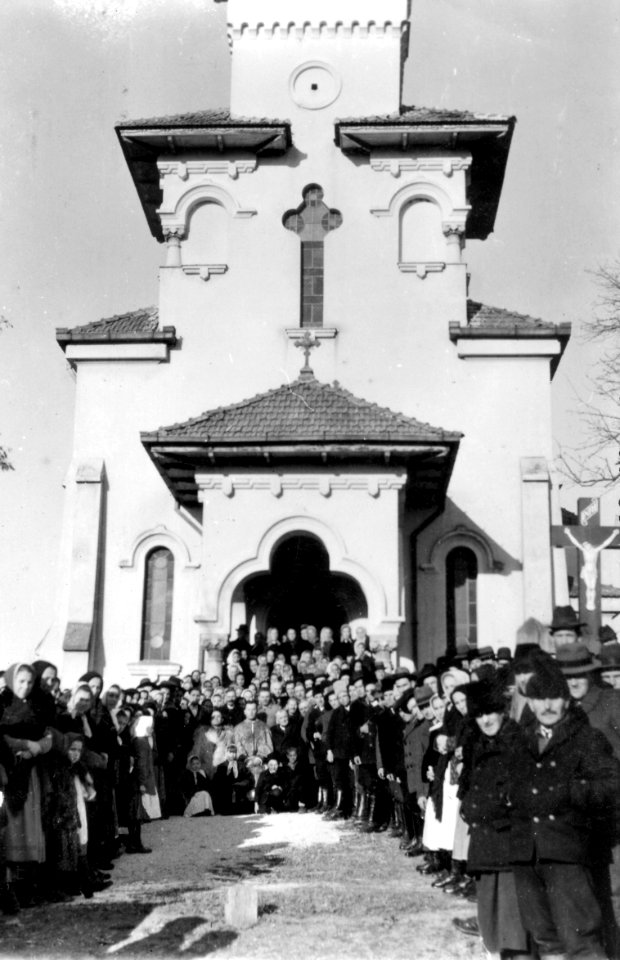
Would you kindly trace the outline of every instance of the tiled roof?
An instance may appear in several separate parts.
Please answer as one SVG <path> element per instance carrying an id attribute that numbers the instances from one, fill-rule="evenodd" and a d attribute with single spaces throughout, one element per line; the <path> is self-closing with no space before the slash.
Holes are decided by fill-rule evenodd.
<path id="1" fill-rule="evenodd" d="M 302 377 L 293 382 L 232 405 L 211 410 L 186 422 L 162 428 L 155 434 L 142 436 L 152 442 L 164 442 L 171 439 L 208 441 L 212 443 L 318 441 L 394 442 L 408 443 L 457 441 L 462 434 L 447 432 L 357 397 L 337 384 L 320 383 L 312 377 Z"/>
<path id="2" fill-rule="evenodd" d="M 620 587 L 603 583 L 600 587 L 602 597 L 610 599 L 620 597 Z M 576 598 L 579 594 L 579 585 L 576 580 L 572 582 L 569 592 L 569 597 Z"/>
<path id="3" fill-rule="evenodd" d="M 179 114 L 150 118 L 144 118 L 118 122 L 118 126 L 124 128 L 191 126 L 215 126 L 272 125 L 280 125 L 289 121 L 272 118 L 253 118 L 232 116 L 228 109 L 210 109 L 209 110 L 195 111 Z"/>
<path id="4" fill-rule="evenodd" d="M 148 340 L 165 340 L 173 343 L 176 339 L 174 327 L 159 328 L 159 315 L 157 307 L 152 306 L 102 319 L 91 323 L 71 328 L 61 328 L 56 331 L 56 338 L 61 345 L 69 342 L 100 341 L 118 341 L 129 340 L 133 341 Z"/>
<path id="5" fill-rule="evenodd" d="M 557 333 L 557 328 L 555 324 L 510 310 L 489 306 L 473 300 L 467 300 L 467 315 L 468 323 L 471 328 L 486 329 L 511 329 L 515 327 L 525 330 L 549 331 L 551 333 Z"/>
<path id="6" fill-rule="evenodd" d="M 507 122 L 510 118 L 504 115 L 478 114 L 468 111 L 431 108 L 419 106 L 403 106 L 400 111 L 392 114 L 344 118 L 337 122 L 343 123 L 378 124 L 392 125 L 420 123 L 488 123 Z"/>

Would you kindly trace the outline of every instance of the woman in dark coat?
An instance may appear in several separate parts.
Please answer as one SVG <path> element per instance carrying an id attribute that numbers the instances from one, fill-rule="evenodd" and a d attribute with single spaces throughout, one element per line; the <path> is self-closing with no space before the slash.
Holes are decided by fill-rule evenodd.
<path id="1" fill-rule="evenodd" d="M 462 798 L 461 813 L 470 830 L 467 872 L 476 876 L 478 923 L 486 950 L 503 958 L 526 958 L 531 956 L 528 936 L 521 922 L 514 877 L 510 864 L 510 825 L 508 801 L 510 770 L 520 733 L 518 724 L 505 715 L 506 701 L 500 688 L 488 682 L 475 682 L 467 687 L 468 714 L 472 720 L 472 734 L 464 748 L 463 769 L 459 791 Z M 460 921 L 467 926 L 469 921 Z"/>
<path id="2" fill-rule="evenodd" d="M 46 714 L 39 711 L 36 700 L 32 695 L 35 676 L 31 665 L 19 663 L 11 666 L 5 673 L 6 686 L 0 697 L 0 736 L 3 742 L 3 754 L 8 782 L 5 791 L 7 825 L 5 831 L 5 852 L 7 864 L 8 888 L 6 895 L 13 909 L 19 909 L 15 900 L 15 893 L 23 906 L 29 903 L 40 880 L 41 866 L 45 861 L 45 841 L 42 819 L 42 797 L 38 758 L 52 750 L 52 735 L 46 727 Z"/>
<path id="3" fill-rule="evenodd" d="M 128 817 L 128 842 L 126 846 L 126 853 L 150 853 L 151 849 L 143 845 L 141 835 L 141 824 L 162 817 L 156 786 L 153 751 L 154 747 L 154 720 L 150 712 L 137 715 L 132 731 L 132 748 L 133 766 L 130 778 L 130 791 Z"/>

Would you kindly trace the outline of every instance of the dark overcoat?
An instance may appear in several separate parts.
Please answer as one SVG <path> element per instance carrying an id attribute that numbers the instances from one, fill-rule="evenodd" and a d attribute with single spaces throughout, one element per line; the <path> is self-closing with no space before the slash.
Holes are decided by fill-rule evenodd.
<path id="1" fill-rule="evenodd" d="M 470 841 L 468 853 L 468 872 L 475 873 L 510 870 L 510 812 L 508 794 L 512 763 L 521 735 L 517 722 L 506 718 L 497 736 L 490 738 L 479 732 L 473 737 L 464 756 L 464 775 L 462 779 L 467 785 L 462 798 L 461 815 L 470 827 Z"/>
<path id="2" fill-rule="evenodd" d="M 610 688 L 604 688 L 592 684 L 588 692 L 579 704 L 588 717 L 591 726 L 601 731 L 611 744 L 615 757 L 620 760 L 620 692 Z"/>
<path id="3" fill-rule="evenodd" d="M 408 792 L 420 796 L 424 795 L 425 783 L 423 776 L 423 763 L 430 740 L 430 726 L 427 720 L 411 719 L 404 727 L 402 734 L 403 741 L 404 759 Z"/>
<path id="4" fill-rule="evenodd" d="M 619 765 L 605 736 L 591 727 L 583 710 L 571 704 L 565 718 L 553 728 L 553 734 L 541 754 L 536 724 L 532 723 L 522 731 L 522 742 L 517 745 L 511 765 L 509 796 L 511 804 L 511 859 L 513 863 L 531 863 L 534 859 L 555 862 L 589 864 L 593 857 L 593 837 L 603 846 L 612 842 L 616 796 L 620 782 Z"/>

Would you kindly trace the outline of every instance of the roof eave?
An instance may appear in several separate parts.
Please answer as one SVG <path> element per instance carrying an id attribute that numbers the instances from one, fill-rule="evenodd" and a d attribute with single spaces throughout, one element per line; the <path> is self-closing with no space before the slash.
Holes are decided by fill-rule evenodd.
<path id="1" fill-rule="evenodd" d="M 184 123 L 176 124 L 168 122 L 145 124 L 139 127 L 121 123 L 115 126 L 115 131 L 129 169 L 152 235 L 160 242 L 164 240 L 162 228 L 157 212 L 162 200 L 156 159 L 166 155 L 175 156 L 175 149 L 174 136 L 191 137 L 193 133 L 198 137 L 207 131 L 214 136 L 223 138 L 220 152 L 224 153 L 242 150 L 260 155 L 283 155 L 292 147 L 291 124 L 287 121 L 243 121 L 224 124 L 214 121 L 210 123 Z M 256 143 L 227 149 L 224 140 L 226 136 L 230 137 L 236 131 L 257 131 Z M 146 141 L 154 138 L 161 139 L 161 144 L 155 145 Z M 139 164 L 148 170 L 146 178 Z"/>
<path id="2" fill-rule="evenodd" d="M 423 137 L 425 146 L 432 145 L 432 134 L 436 133 L 444 148 L 446 137 L 450 138 L 450 149 L 467 148 L 472 154 L 471 179 L 468 198 L 471 206 L 471 211 L 467 220 L 467 238 L 485 240 L 494 229 L 516 117 L 484 120 L 443 121 L 388 121 L 378 120 L 370 122 L 351 120 L 335 121 L 335 142 L 345 154 L 369 153 L 382 145 L 376 134 L 382 134 L 385 141 L 398 135 L 401 139 L 400 150 L 405 152 L 415 149 L 416 134 Z M 364 131 L 374 136 L 374 143 L 364 142 Z M 343 135 L 348 133 L 351 137 L 351 144 L 347 147 L 343 142 Z"/>
<path id="3" fill-rule="evenodd" d="M 69 345 L 85 344 L 89 345 L 93 344 L 152 343 L 165 343 L 173 346 L 177 344 L 176 328 L 172 326 L 167 326 L 159 330 L 123 334 L 108 332 L 98 332 L 93 335 L 86 335 L 70 328 L 56 328 L 56 341 L 64 352 Z"/>

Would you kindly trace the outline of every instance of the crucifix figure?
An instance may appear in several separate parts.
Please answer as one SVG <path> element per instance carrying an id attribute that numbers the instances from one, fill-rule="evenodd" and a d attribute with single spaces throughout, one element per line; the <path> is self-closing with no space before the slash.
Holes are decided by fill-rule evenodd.
<path id="1" fill-rule="evenodd" d="M 600 559 L 603 550 L 608 548 L 619 549 L 620 528 L 600 526 L 600 506 L 597 498 L 583 498 L 578 501 L 578 525 L 552 527 L 552 542 L 553 546 L 574 547 L 579 551 L 580 561 L 579 580 L 579 608 L 580 620 L 586 624 L 591 637 L 596 638 L 601 624 L 601 604 Z"/>
<path id="2" fill-rule="evenodd" d="M 285 228 L 297 234 L 301 242 L 301 279 L 300 328 L 317 328 L 323 326 L 324 280 L 324 242 L 327 235 L 341 226 L 343 217 L 339 211 L 327 207 L 323 200 L 323 189 L 317 184 L 310 184 L 302 192 L 303 202 L 297 209 L 286 212 L 282 221 Z"/>
<path id="3" fill-rule="evenodd" d="M 585 540 L 581 542 L 575 538 L 569 527 L 565 527 L 564 531 L 567 537 L 582 554 L 582 564 L 580 576 L 584 582 L 586 590 L 586 609 L 593 612 L 596 608 L 596 588 L 598 576 L 598 559 L 602 550 L 611 545 L 612 541 L 617 537 L 620 531 L 615 530 L 600 544 L 596 546 Z"/>

